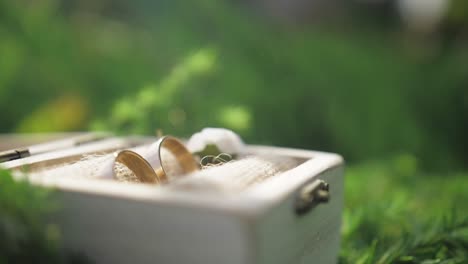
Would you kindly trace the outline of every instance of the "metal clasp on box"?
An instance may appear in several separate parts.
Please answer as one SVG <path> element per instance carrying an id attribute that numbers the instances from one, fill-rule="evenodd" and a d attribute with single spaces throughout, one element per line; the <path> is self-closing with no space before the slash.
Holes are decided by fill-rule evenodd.
<path id="1" fill-rule="evenodd" d="M 330 194 L 329 189 L 330 189 L 329 184 L 322 180 L 316 180 L 302 187 L 300 190 L 295 203 L 295 211 L 297 215 L 302 215 L 308 212 L 319 204 L 328 202 L 330 198 Z"/>

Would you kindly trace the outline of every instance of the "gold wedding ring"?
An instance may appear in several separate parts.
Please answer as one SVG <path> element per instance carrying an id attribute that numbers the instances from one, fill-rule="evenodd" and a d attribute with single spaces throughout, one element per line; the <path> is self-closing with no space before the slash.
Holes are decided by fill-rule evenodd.
<path id="1" fill-rule="evenodd" d="M 153 168 L 147 160 L 136 152 L 129 150 L 120 151 L 116 157 L 115 162 L 118 162 L 128 167 L 133 172 L 140 182 L 160 184 L 168 181 L 167 173 L 164 168 L 162 156 L 162 148 L 166 149 L 173 154 L 178 163 L 183 170 L 183 174 L 187 174 L 198 170 L 199 168 L 198 164 L 191 153 L 186 148 L 179 140 L 171 136 L 164 136 L 157 141 L 156 145 L 159 162 L 159 167 Z"/>
<path id="2" fill-rule="evenodd" d="M 183 170 L 183 173 L 186 174 L 199 170 L 199 166 L 193 155 L 189 151 L 179 140 L 171 136 L 165 136 L 160 139 L 158 150 L 159 159 L 160 163 L 160 167 L 154 170 L 159 177 L 167 177 L 167 174 L 165 170 L 163 165 L 162 150 L 164 148 L 170 151 L 174 156 Z"/>
<path id="3" fill-rule="evenodd" d="M 116 157 L 115 162 L 118 162 L 124 165 L 133 172 L 140 182 L 147 183 L 152 183 L 159 184 L 165 182 L 167 179 L 158 176 L 147 160 L 137 153 L 133 151 L 129 150 L 120 151 Z"/>

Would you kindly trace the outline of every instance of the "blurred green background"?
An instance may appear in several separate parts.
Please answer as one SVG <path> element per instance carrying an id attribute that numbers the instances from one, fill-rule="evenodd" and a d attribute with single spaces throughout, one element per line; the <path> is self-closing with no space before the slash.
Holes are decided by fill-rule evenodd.
<path id="1" fill-rule="evenodd" d="M 217 1 L 211 0 L 186 1 L 172 0 L 148 1 L 70 0 L 0 1 L 0 133 L 10 133 L 91 130 L 105 130 L 123 134 L 153 134 L 159 128 L 166 133 L 186 137 L 204 127 L 227 127 L 237 132 L 249 143 L 287 146 L 336 152 L 343 155 L 348 163 L 343 247 L 341 261 L 345 263 L 365 263 L 401 261 L 443 260 L 464 261 L 468 250 L 468 239 L 453 247 L 437 240 L 446 228 L 467 227 L 468 197 L 467 161 L 468 156 L 468 2 L 461 0 L 416 0 L 294 1 L 272 0 Z M 433 233 L 424 231 L 415 234 L 426 222 L 445 217 L 455 220 L 440 224 L 441 231 L 428 238 L 438 248 L 425 255 L 418 255 L 423 234 Z M 396 241 L 401 249 L 389 254 Z"/>

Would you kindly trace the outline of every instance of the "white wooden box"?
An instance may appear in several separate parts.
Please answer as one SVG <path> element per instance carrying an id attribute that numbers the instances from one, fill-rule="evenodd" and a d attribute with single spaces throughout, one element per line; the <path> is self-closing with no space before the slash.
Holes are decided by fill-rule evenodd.
<path id="1" fill-rule="evenodd" d="M 336 263 L 340 244 L 340 230 L 343 201 L 343 160 L 339 155 L 312 151 L 259 146 L 248 146 L 251 154 L 274 153 L 281 156 L 297 158 L 303 161 L 300 165 L 286 172 L 270 178 L 240 194 L 220 195 L 141 184 L 125 184 L 113 181 L 64 179 L 43 184 L 57 187 L 62 209 L 54 217 L 54 221 L 59 223 L 62 231 L 64 246 L 76 252 L 84 254 L 97 263 L 232 263 L 238 264 L 269 263 Z M 328 182 L 330 189 L 330 199 L 328 203 L 321 203 L 301 215 L 297 214 L 295 209 L 302 190 L 318 179 Z"/>

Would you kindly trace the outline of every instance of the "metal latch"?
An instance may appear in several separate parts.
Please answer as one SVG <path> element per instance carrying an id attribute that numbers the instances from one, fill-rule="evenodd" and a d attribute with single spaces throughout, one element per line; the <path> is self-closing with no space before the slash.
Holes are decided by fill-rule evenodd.
<path id="1" fill-rule="evenodd" d="M 301 188 L 298 195 L 295 205 L 295 211 L 298 215 L 302 215 L 306 213 L 319 204 L 328 202 L 330 198 L 329 184 L 322 180 L 316 180 L 308 184 Z"/>

